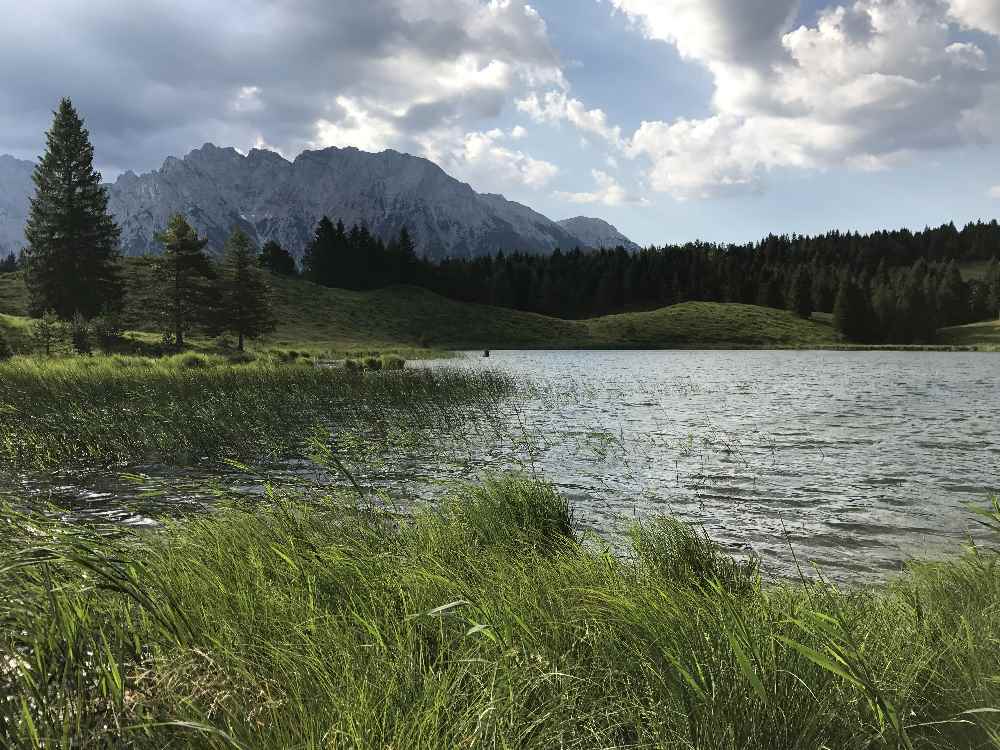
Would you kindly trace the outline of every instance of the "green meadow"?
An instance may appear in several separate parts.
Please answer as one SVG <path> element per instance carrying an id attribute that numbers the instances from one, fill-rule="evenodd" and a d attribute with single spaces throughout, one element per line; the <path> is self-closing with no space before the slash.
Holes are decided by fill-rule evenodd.
<path id="1" fill-rule="evenodd" d="M 297 278 L 271 277 L 275 311 L 279 322 L 277 330 L 257 343 L 258 349 L 277 348 L 300 350 L 337 357 L 366 352 L 398 352 L 410 358 L 434 349 L 571 348 L 783 347 L 835 346 L 840 340 L 827 320 L 803 320 L 790 312 L 748 305 L 699 302 L 685 303 L 658 310 L 571 321 L 502 308 L 457 302 L 416 287 L 391 287 L 367 293 L 323 287 Z M 157 331 L 157 322 L 149 317 L 150 258 L 126 259 L 125 266 L 130 292 L 125 320 L 134 342 L 155 344 L 159 336 L 143 332 Z M 21 274 L 3 274 L 0 281 L 0 323 L 16 348 L 25 346 L 27 298 Z M 211 342 L 193 339 L 195 347 L 211 348 Z"/>

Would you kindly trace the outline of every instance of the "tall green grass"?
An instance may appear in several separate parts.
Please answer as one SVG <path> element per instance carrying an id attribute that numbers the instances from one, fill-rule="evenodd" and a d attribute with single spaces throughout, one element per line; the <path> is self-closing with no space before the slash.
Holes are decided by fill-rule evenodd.
<path id="1" fill-rule="evenodd" d="M 953 562 L 915 565 L 900 580 L 870 591 L 846 592 L 816 583 L 763 587 L 752 565 L 737 565 L 689 527 L 664 520 L 635 529 L 631 551 L 615 555 L 596 536 L 576 537 L 565 501 L 544 484 L 510 476 L 460 491 L 439 507 L 418 512 L 409 521 L 333 498 L 268 497 L 264 504 L 235 506 L 173 524 L 153 535 L 66 525 L 5 510 L 0 548 L 0 739 L 8 747 L 166 748 L 788 748 L 1000 748 L 1000 570 L 997 553 L 978 549 Z"/>
<path id="2" fill-rule="evenodd" d="M 187 353 L 160 360 L 123 356 L 43 360 L 17 357 L 0 365 L 0 465 L 9 469 L 43 469 L 76 465 L 122 465 L 143 462 L 185 463 L 223 459 L 257 462 L 300 453 L 317 425 L 337 431 L 382 429 L 407 420 L 417 426 L 439 419 L 457 419 L 486 410 L 513 391 L 514 383 L 504 375 L 453 370 L 410 369 L 380 373 L 357 373 L 260 357 L 253 362 L 232 364 L 220 356 Z"/>

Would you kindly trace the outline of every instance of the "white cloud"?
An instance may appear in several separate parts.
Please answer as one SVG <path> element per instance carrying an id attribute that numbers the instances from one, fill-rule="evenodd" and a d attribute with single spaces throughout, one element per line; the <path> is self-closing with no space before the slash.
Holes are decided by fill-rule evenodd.
<path id="1" fill-rule="evenodd" d="M 462 132 L 455 129 L 434 131 L 420 138 L 420 150 L 423 155 L 440 165 L 448 172 L 475 185 L 479 189 L 498 191 L 502 189 L 518 191 L 524 189 L 535 190 L 545 187 L 559 174 L 559 168 L 551 162 L 536 158 L 521 150 L 509 147 L 502 142 L 509 136 L 500 130 Z"/>
<path id="2" fill-rule="evenodd" d="M 308 144 L 315 148 L 352 146 L 363 150 L 375 152 L 384 150 L 394 139 L 397 133 L 391 122 L 366 110 L 357 102 L 347 97 L 340 96 L 335 100 L 342 113 L 335 121 L 322 118 L 316 122 L 316 139 Z"/>
<path id="3" fill-rule="evenodd" d="M 952 17 L 967 28 L 979 30 L 996 35 L 1000 35 L 1000 5 L 994 0 L 950 0 L 949 4 Z"/>
<path id="4" fill-rule="evenodd" d="M 616 146 L 621 144 L 621 128 L 609 125 L 607 114 L 600 109 L 588 109 L 580 100 L 568 97 L 565 92 L 552 90 L 541 96 L 535 92 L 517 102 L 517 108 L 528 115 L 537 122 L 547 122 L 552 123 L 567 121 L 582 131 L 598 136 Z"/>
<path id="5" fill-rule="evenodd" d="M 988 196 L 993 199 L 1000 200 L 1000 185 L 996 185 L 991 187 L 988 191 Z"/>
<path id="6" fill-rule="evenodd" d="M 550 162 L 534 158 L 520 151 L 510 149 L 497 143 L 503 135 L 501 131 L 485 132 L 472 132 L 465 134 L 463 155 L 465 163 L 475 168 L 484 168 L 493 172 L 501 179 L 510 183 L 518 183 L 527 187 L 535 188 L 542 187 L 558 174 L 558 167 Z"/>
<path id="7" fill-rule="evenodd" d="M 517 140 L 524 138 L 527 134 L 527 130 L 522 126 L 518 125 L 513 128 L 510 133 L 510 138 Z"/>
<path id="8" fill-rule="evenodd" d="M 44 10 L 0 26 L 0 69 L 25 73 L 0 79 L 0 151 L 36 155 L 58 97 L 69 93 L 88 120 L 103 167 L 143 169 L 158 166 L 167 154 L 180 154 L 209 140 L 246 149 L 259 138 L 294 156 L 306 147 L 327 144 L 415 150 L 417 138 L 443 129 L 480 130 L 532 90 L 566 87 L 560 61 L 551 44 L 544 19 L 524 0 L 367 0 L 360 2 L 241 0 L 174 0 L 170 2 L 122 4 L 119 0 L 45 0 Z"/>
<path id="9" fill-rule="evenodd" d="M 601 170 L 593 169 L 591 174 L 596 184 L 595 190 L 591 192 L 567 192 L 559 191 L 555 192 L 555 197 L 577 204 L 602 204 L 606 206 L 617 206 L 627 203 L 638 203 L 645 202 L 630 195 L 614 177 Z"/>
<path id="10" fill-rule="evenodd" d="M 715 81 L 714 115 L 703 119 L 643 123 L 625 148 L 628 155 L 650 160 L 650 185 L 680 198 L 703 197 L 738 188 L 756 187 L 768 170 L 776 168 L 821 168 L 844 164 L 861 169 L 883 169 L 905 161 L 920 151 L 997 138 L 987 131 L 993 114 L 1000 113 L 1000 97 L 990 98 L 990 83 L 998 79 L 996 65 L 986 51 L 974 41 L 958 39 L 946 6 L 937 0 L 858 0 L 846 6 L 831 6 L 821 12 L 815 26 L 788 27 L 797 3 L 790 0 L 611 0 L 616 8 L 636 19 L 647 36 L 673 43 L 682 55 L 707 67 Z M 955 4 L 983 9 L 988 4 L 962 0 Z"/>

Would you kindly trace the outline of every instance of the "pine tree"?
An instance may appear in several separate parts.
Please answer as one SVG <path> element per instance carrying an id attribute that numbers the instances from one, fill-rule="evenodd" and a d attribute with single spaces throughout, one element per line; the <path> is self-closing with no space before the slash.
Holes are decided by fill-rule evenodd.
<path id="1" fill-rule="evenodd" d="M 108 212 L 108 196 L 93 165 L 94 152 L 86 128 L 69 99 L 63 98 L 56 113 L 51 130 L 47 134 L 47 149 L 35 170 L 33 178 L 36 188 L 25 230 L 28 246 L 25 252 L 26 280 L 30 296 L 30 310 L 35 316 L 51 308 L 61 319 L 68 319 L 78 312 L 88 319 L 108 308 L 120 309 L 123 303 L 124 289 L 120 273 L 118 244 L 120 231 Z"/>
<path id="2" fill-rule="evenodd" d="M 295 258 L 276 241 L 271 240 L 265 243 L 258 257 L 258 265 L 278 275 L 293 276 L 297 273 Z"/>
<path id="3" fill-rule="evenodd" d="M 864 341 L 870 334 L 867 324 L 868 316 L 867 312 L 868 306 L 864 293 L 858 283 L 849 273 L 845 273 L 839 286 L 834 306 L 833 318 L 835 328 L 847 338 L 854 341 Z"/>
<path id="4" fill-rule="evenodd" d="M 306 276 L 316 283 L 326 286 L 332 286 L 336 276 L 336 269 L 338 245 L 343 238 L 343 224 L 339 222 L 336 228 L 327 216 L 323 216 L 319 222 L 314 233 L 313 239 L 306 249 L 303 259 L 303 266 Z"/>
<path id="5" fill-rule="evenodd" d="M 787 303 L 788 309 L 803 318 L 810 318 L 813 312 L 812 287 L 812 280 L 808 266 L 802 265 L 796 269 L 789 287 Z"/>
<path id="6" fill-rule="evenodd" d="M 970 322 L 967 318 L 971 307 L 969 288 L 964 282 L 957 264 L 952 259 L 936 285 L 936 304 L 941 325 L 947 326 Z"/>
<path id="7" fill-rule="evenodd" d="M 208 240 L 200 238 L 182 215 L 177 214 L 170 219 L 167 229 L 156 237 L 164 245 L 164 252 L 157 264 L 156 271 L 158 294 L 157 300 L 165 333 L 172 336 L 176 347 L 183 347 L 185 335 L 198 325 L 205 323 L 209 315 L 210 282 L 215 274 L 210 261 L 204 250 Z"/>
<path id="8" fill-rule="evenodd" d="M 244 351 L 246 338 L 255 338 L 275 329 L 275 322 L 270 303 L 270 289 L 264 275 L 255 263 L 255 252 L 249 237 L 238 228 L 227 241 L 220 277 L 222 294 L 220 327 L 237 335 L 239 351 Z"/>
<path id="9" fill-rule="evenodd" d="M 0 273 L 12 273 L 18 270 L 18 259 L 12 251 L 0 264 Z"/>
<path id="10" fill-rule="evenodd" d="M 401 260 L 401 270 L 400 283 L 407 284 L 412 284 L 417 282 L 420 263 L 416 251 L 416 246 L 407 228 L 403 227 L 400 231 L 398 242 L 399 252 Z"/>

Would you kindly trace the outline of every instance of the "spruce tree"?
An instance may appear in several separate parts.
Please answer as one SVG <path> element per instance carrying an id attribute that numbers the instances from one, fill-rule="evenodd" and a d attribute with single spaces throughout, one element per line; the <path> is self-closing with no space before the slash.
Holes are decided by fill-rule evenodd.
<path id="1" fill-rule="evenodd" d="M 407 228 L 403 227 L 400 231 L 397 244 L 400 261 L 399 268 L 400 268 L 399 283 L 406 284 L 412 284 L 417 282 L 420 262 L 416 252 L 416 246 Z"/>
<path id="2" fill-rule="evenodd" d="M 89 319 L 106 309 L 122 308 L 124 291 L 119 264 L 118 244 L 120 231 L 108 212 L 108 196 L 101 184 L 101 175 L 93 167 L 94 152 L 87 129 L 68 98 L 64 98 L 55 113 L 52 128 L 47 134 L 47 148 L 35 170 L 33 178 L 36 188 L 25 230 L 28 246 L 25 251 L 26 281 L 30 296 L 30 311 L 36 316 L 51 308 L 61 319 L 70 319 L 76 312 Z"/>
<path id="3" fill-rule="evenodd" d="M 210 281 L 215 276 L 211 262 L 203 250 L 208 241 L 200 238 L 182 215 L 177 214 L 170 219 L 167 229 L 156 237 L 164 245 L 164 252 L 157 262 L 156 277 L 158 290 L 157 301 L 165 334 L 173 337 L 174 344 L 179 348 L 184 346 L 184 336 L 195 327 L 206 322 L 210 309 Z"/>
<path id="4" fill-rule="evenodd" d="M 810 318 L 813 312 L 812 287 L 812 278 L 808 266 L 802 265 L 797 268 L 793 275 L 789 288 L 787 303 L 787 308 L 798 316 L 806 319 Z"/>
<path id="5" fill-rule="evenodd" d="M 336 277 L 337 259 L 336 255 L 344 238 L 343 224 L 339 221 L 336 228 L 327 216 L 323 216 L 317 226 L 312 240 L 306 249 L 303 259 L 303 268 L 306 275 L 313 282 L 326 286 L 332 286 Z"/>
<path id="6" fill-rule="evenodd" d="M 275 241 L 272 240 L 265 243 L 258 257 L 258 263 L 261 268 L 265 268 L 278 275 L 293 276 L 297 273 L 297 269 L 295 261 L 291 254 Z"/>
<path id="7" fill-rule="evenodd" d="M 840 283 L 834 306 L 833 317 L 835 328 L 848 339 L 854 341 L 864 341 L 871 333 L 867 326 L 868 316 L 868 304 L 863 291 L 859 284 L 849 273 L 845 273 Z"/>
<path id="8" fill-rule="evenodd" d="M 264 275 L 255 263 L 255 252 L 252 242 L 246 234 L 237 228 L 227 242 L 220 277 L 222 293 L 220 327 L 237 335 L 239 351 L 244 351 L 246 338 L 256 338 L 275 329 L 275 322 L 270 303 L 270 289 Z"/>

